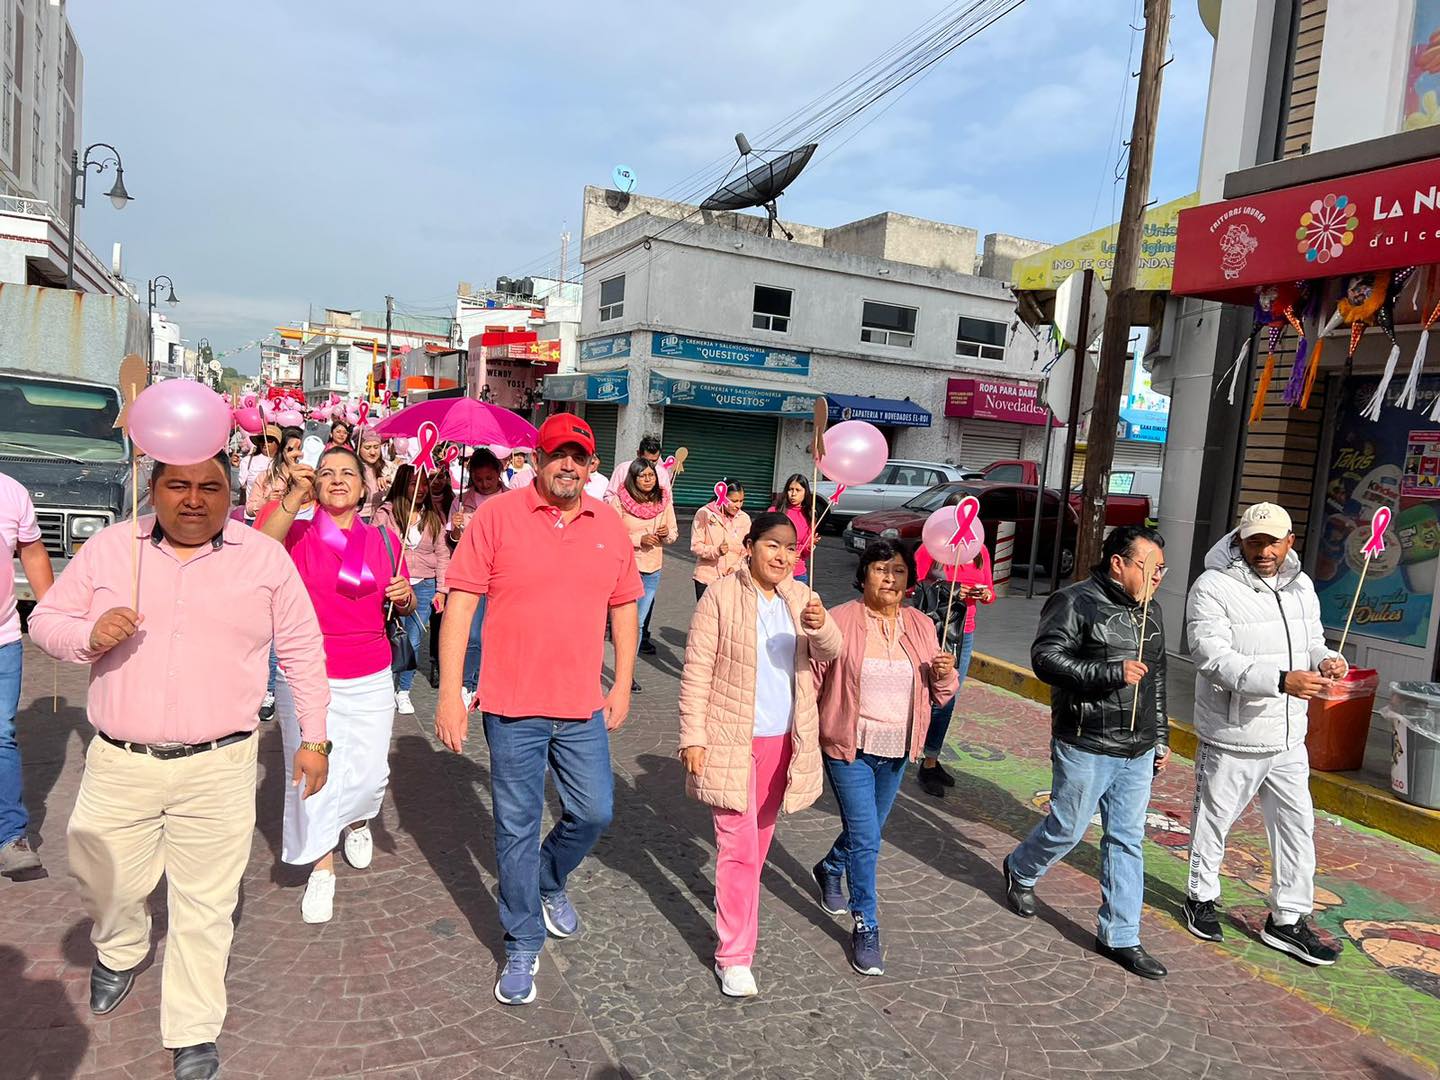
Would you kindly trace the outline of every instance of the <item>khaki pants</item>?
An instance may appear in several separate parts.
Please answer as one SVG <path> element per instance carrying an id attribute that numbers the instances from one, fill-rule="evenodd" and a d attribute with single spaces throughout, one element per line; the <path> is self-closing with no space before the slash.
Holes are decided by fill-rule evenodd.
<path id="1" fill-rule="evenodd" d="M 118 972 L 136 967 L 149 952 L 151 920 L 145 902 L 163 874 L 167 876 L 168 939 L 162 979 L 161 1035 L 165 1048 L 177 1048 L 216 1040 L 226 1014 L 225 976 L 241 879 L 249 858 L 256 811 L 257 735 L 233 744 L 185 758 L 164 761 L 118 748 L 97 737 L 90 743 L 81 787 L 68 829 L 70 863 L 93 923 L 91 937 L 101 963 Z"/>

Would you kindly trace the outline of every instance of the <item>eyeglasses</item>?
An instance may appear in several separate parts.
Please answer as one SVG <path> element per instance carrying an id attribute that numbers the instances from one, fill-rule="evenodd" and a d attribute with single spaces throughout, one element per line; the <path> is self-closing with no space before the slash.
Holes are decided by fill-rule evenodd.
<path id="1" fill-rule="evenodd" d="M 1168 571 L 1168 566 L 1164 563 L 1160 563 L 1156 565 L 1153 576 L 1154 580 L 1160 580 L 1164 578 Z M 1129 556 L 1120 556 L 1122 560 L 1142 568 L 1144 563 Z"/>
<path id="2" fill-rule="evenodd" d="M 908 578 L 909 574 L 908 569 L 904 567 L 896 568 L 879 564 L 872 564 L 870 567 L 870 572 L 885 578 Z"/>

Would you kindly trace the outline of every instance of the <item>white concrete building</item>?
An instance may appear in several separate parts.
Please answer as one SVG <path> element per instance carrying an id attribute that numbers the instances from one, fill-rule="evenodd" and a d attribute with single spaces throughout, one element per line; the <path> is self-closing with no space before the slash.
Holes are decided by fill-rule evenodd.
<path id="1" fill-rule="evenodd" d="M 159 312 L 151 312 L 151 352 L 150 357 L 151 381 L 156 382 L 169 379 L 193 377 L 193 364 L 188 370 L 185 361 L 186 351 L 183 344 L 179 325 Z"/>
<path id="2" fill-rule="evenodd" d="M 797 240 L 764 237 L 735 215 L 715 215 L 711 222 L 679 221 L 657 200 L 641 200 L 640 215 L 610 225 L 602 191 L 589 189 L 582 258 L 585 279 L 576 373 L 547 378 L 547 399 L 580 403 L 595 429 L 605 466 L 630 456 L 644 433 L 661 435 L 666 454 L 686 445 L 690 462 L 678 493 L 681 505 L 702 503 L 718 478 L 731 474 L 768 493 L 790 472 L 809 472 L 815 398 L 826 394 L 832 420 L 866 418 L 886 432 L 893 456 L 980 466 L 1003 457 L 1040 457 L 1045 430 L 1028 375 L 1038 349 L 1031 333 L 1016 326 L 1013 295 L 1005 281 L 979 276 L 975 231 L 888 214 L 828 231 L 788 225 Z M 603 225 L 592 229 L 592 206 Z"/>

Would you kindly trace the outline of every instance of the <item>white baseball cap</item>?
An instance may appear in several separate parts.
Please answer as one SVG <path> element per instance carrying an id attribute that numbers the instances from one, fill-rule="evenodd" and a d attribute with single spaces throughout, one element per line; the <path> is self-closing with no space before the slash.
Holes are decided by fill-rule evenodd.
<path id="1" fill-rule="evenodd" d="M 1239 538 L 1244 540 L 1256 535 L 1264 535 L 1280 539 L 1290 535 L 1293 530 L 1292 518 L 1285 509 L 1273 503 L 1264 502 L 1251 505 L 1239 519 Z"/>

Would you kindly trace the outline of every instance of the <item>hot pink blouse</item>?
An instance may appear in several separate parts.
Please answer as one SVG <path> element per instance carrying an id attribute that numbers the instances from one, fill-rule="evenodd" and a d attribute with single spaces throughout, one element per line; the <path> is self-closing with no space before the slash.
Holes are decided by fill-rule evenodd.
<path id="1" fill-rule="evenodd" d="M 375 587 L 353 598 L 340 589 L 340 558 L 321 540 L 312 520 L 294 522 L 284 542 L 311 597 L 324 639 L 327 676 L 332 679 L 348 679 L 364 677 L 389 668 L 392 656 L 385 630 L 384 588 L 394 574 L 380 531 L 356 518 L 344 533 L 348 536 L 357 529 L 364 530 L 365 562 L 375 579 Z M 410 577 L 399 538 L 387 530 L 399 563 L 398 577 Z"/>

